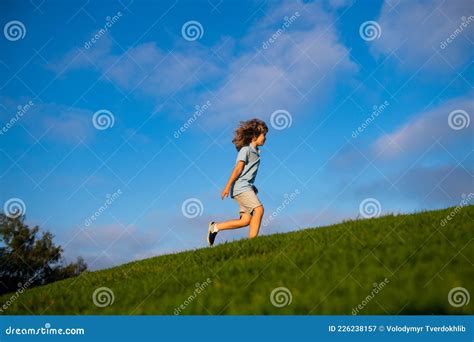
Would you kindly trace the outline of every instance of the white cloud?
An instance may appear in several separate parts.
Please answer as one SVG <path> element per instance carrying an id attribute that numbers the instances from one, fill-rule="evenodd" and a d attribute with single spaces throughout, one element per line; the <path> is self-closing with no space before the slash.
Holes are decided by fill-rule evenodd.
<path id="1" fill-rule="evenodd" d="M 33 104 L 13 126 L 12 129 L 18 129 L 14 126 L 22 125 L 33 135 L 37 138 L 44 135 L 46 139 L 48 139 L 70 143 L 76 143 L 80 140 L 86 141 L 93 137 L 96 131 L 92 123 L 92 118 L 93 112 L 89 110 L 77 107 L 70 107 L 54 103 L 43 103 L 33 102 Z M 23 105 L 30 100 L 23 98 L 17 100 L 10 98 L 2 97 L 1 100 L 5 108 L 2 115 L 8 120 L 15 116 L 17 110 L 16 105 L 21 104 Z"/>
<path id="2" fill-rule="evenodd" d="M 158 247 L 160 240 L 160 235 L 157 230 L 143 231 L 139 230 L 135 227 L 125 227 L 118 225 L 110 225 L 108 226 L 96 227 L 89 229 L 73 229 L 65 233 L 61 243 L 64 247 L 66 260 L 73 260 L 78 256 L 82 256 L 88 264 L 90 270 L 94 270 L 118 265 L 135 260 L 139 259 L 143 256 L 144 251 L 148 251 Z M 153 255 L 146 254 L 148 257 Z"/>
<path id="3" fill-rule="evenodd" d="M 72 143 L 76 143 L 82 140 L 86 141 L 92 137 L 96 131 L 92 124 L 91 119 L 93 113 L 89 110 L 78 108 L 69 108 L 66 106 L 54 104 L 39 105 L 38 115 L 45 114 L 35 124 L 40 124 L 39 130 L 44 131 L 49 129 L 47 136 L 57 140 Z"/>
<path id="4" fill-rule="evenodd" d="M 65 69 L 91 68 L 103 73 L 117 85 L 129 91 L 136 91 L 156 99 L 157 103 L 176 93 L 176 98 L 192 111 L 193 106 L 211 100 L 213 104 L 205 120 L 212 122 L 226 121 L 231 117 L 237 119 L 250 115 L 269 116 L 276 108 L 288 108 L 296 112 L 318 99 L 319 103 L 330 96 L 337 80 L 348 79 L 358 68 L 350 59 L 348 49 L 341 43 L 333 23 L 333 16 L 323 10 L 320 3 L 287 2 L 276 6 L 272 3 L 265 16 L 249 27 L 248 32 L 238 41 L 225 37 L 213 47 L 206 47 L 197 42 L 189 43 L 180 38 L 172 50 L 165 51 L 153 42 L 144 43 L 117 54 L 112 53 L 113 47 L 108 37 L 104 37 L 89 50 L 78 50 L 69 53 L 50 67 L 58 72 Z M 262 43 L 277 33 L 278 37 L 266 49 L 262 49 Z M 279 31 L 286 21 L 291 21 L 284 33 Z M 170 108 L 168 103 L 164 109 L 176 112 L 182 108 Z"/>
<path id="5" fill-rule="evenodd" d="M 343 8 L 349 6 L 353 4 L 353 0 L 329 0 L 329 6 L 332 8 L 336 9 Z"/>
<path id="6" fill-rule="evenodd" d="M 377 20 L 382 30 L 382 34 L 380 38 L 370 42 L 371 50 L 376 56 L 383 55 L 389 55 L 394 49 L 401 60 L 401 66 L 411 69 L 418 69 L 435 54 L 435 50 L 439 50 L 443 57 L 448 63 L 438 56 L 434 56 L 424 67 L 429 70 L 434 69 L 438 72 L 445 70 L 452 70 L 448 62 L 455 68 L 468 61 L 472 53 L 471 43 L 474 39 L 474 23 L 472 23 L 444 50 L 440 49 L 440 44 L 448 37 L 461 25 L 463 16 L 468 17 L 473 14 L 472 1 L 468 0 L 447 1 L 443 0 L 429 1 L 401 0 L 401 1 L 386 0 L 382 8 L 380 16 Z"/>
<path id="7" fill-rule="evenodd" d="M 218 68 L 212 63 L 202 62 L 210 56 L 200 50 L 191 52 L 193 53 L 172 51 L 168 53 L 163 51 L 153 42 L 143 44 L 129 50 L 125 56 L 116 56 L 110 61 L 116 65 L 106 73 L 121 86 L 127 89 L 132 89 L 138 86 L 140 90 L 149 95 L 155 95 L 168 96 L 175 92 L 187 90 L 185 88 L 196 86 L 201 82 L 205 82 L 217 72 Z"/>
<path id="8" fill-rule="evenodd" d="M 314 103 L 314 99 L 318 98 L 319 103 L 329 96 L 336 82 L 336 76 L 342 76 L 338 80 L 351 75 L 358 69 L 350 59 L 348 49 L 338 41 L 338 36 L 333 23 L 334 18 L 315 3 L 306 4 L 296 3 L 286 3 L 268 11 L 267 15 L 242 39 L 243 44 L 249 47 L 250 51 L 238 57 L 230 64 L 224 83 L 217 91 L 219 102 L 215 107 L 219 113 L 226 113 L 220 119 L 224 121 L 230 117 L 240 117 L 258 114 L 259 117 L 268 117 L 275 109 L 284 108 L 297 113 L 305 106 Z M 283 32 L 279 31 L 286 22 L 291 22 Z M 261 48 L 266 44 L 267 48 Z"/>
<path id="9" fill-rule="evenodd" d="M 449 115 L 452 111 L 460 109 L 466 111 L 471 119 L 474 112 L 474 102 L 472 94 L 464 97 L 452 99 L 443 104 L 432 109 L 415 115 L 413 119 L 401 127 L 389 134 L 382 136 L 373 143 L 372 148 L 374 154 L 386 159 L 395 158 L 405 153 L 427 149 L 437 138 L 444 144 L 449 144 L 454 141 L 458 141 L 462 139 L 468 138 L 472 139 L 474 129 L 472 123 L 466 128 L 459 130 L 455 130 L 451 128 L 448 122 Z"/>
<path id="10" fill-rule="evenodd" d="M 464 196 L 474 191 L 474 181 L 471 175 L 473 171 L 471 165 L 468 161 L 461 165 L 451 164 L 443 164 L 427 166 L 418 165 L 408 169 L 399 171 L 393 170 L 385 176 L 395 183 L 395 187 L 385 178 L 372 179 L 370 182 L 357 186 L 354 193 L 359 196 L 367 196 L 369 194 L 387 202 L 396 203 L 416 203 L 421 209 L 445 207 L 451 205 L 457 205 Z"/>

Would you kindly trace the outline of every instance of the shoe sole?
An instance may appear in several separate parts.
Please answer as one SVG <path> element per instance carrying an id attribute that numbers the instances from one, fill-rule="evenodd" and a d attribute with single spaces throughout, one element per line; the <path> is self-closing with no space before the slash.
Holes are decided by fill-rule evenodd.
<path id="1" fill-rule="evenodd" d="M 212 225 L 216 222 L 210 222 L 208 226 L 208 231 L 207 238 L 208 246 L 212 246 L 213 244 L 212 245 L 209 238 L 210 238 L 211 229 Z"/>

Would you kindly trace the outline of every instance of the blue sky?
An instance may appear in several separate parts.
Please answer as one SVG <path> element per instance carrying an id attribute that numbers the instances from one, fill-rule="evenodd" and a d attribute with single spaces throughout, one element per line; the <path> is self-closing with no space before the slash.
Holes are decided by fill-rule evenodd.
<path id="1" fill-rule="evenodd" d="M 474 190 L 473 173 L 473 73 L 474 11 L 469 1 L 363 1 L 331 0 L 318 2 L 230 1 L 120 1 L 1 1 L 0 16 L 3 32 L 0 41 L 0 119 L 2 123 L 0 155 L 0 203 L 20 203 L 29 224 L 50 230 L 70 261 L 81 254 L 93 270 L 151 256 L 205 246 L 208 221 L 235 218 L 238 206 L 231 200 L 221 201 L 220 195 L 235 162 L 236 152 L 230 140 L 239 121 L 258 117 L 266 121 L 270 129 L 261 154 L 262 161 L 256 183 L 268 223 L 261 228 L 262 235 L 324 225 L 363 216 L 361 203 L 375 203 L 376 214 L 403 213 L 454 206 Z M 218 234 L 218 243 L 247 236 L 247 228 Z M 92 215 L 96 219 L 90 224 L 85 223 Z"/>

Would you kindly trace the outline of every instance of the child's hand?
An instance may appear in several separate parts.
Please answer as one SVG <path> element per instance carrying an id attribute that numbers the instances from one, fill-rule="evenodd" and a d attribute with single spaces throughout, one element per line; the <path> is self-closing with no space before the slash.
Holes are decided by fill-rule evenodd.
<path id="1" fill-rule="evenodd" d="M 222 191 L 221 196 L 222 200 L 226 197 L 230 196 L 229 195 L 229 188 L 227 187 Z"/>

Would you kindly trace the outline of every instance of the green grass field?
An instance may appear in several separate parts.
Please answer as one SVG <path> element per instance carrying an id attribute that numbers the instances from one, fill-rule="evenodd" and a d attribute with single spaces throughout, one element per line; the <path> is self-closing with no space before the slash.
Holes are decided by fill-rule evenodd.
<path id="1" fill-rule="evenodd" d="M 474 206 L 464 206 L 444 227 L 439 223 L 455 208 L 407 215 L 391 215 L 373 219 L 349 221 L 326 227 L 308 229 L 221 244 L 214 247 L 161 256 L 126 264 L 106 270 L 85 273 L 78 277 L 27 290 L 15 298 L 13 293 L 0 297 L 0 304 L 4 303 L 3 314 L 170 314 L 352 314 L 355 307 L 360 306 L 356 314 L 474 314 L 474 300 L 460 307 L 451 306 L 447 295 L 454 287 L 463 287 L 474 296 L 474 250 L 473 245 L 474 229 Z M 104 296 L 98 296 L 96 302 L 100 304 L 107 299 L 109 305 L 101 307 L 94 304 L 93 292 L 100 287 L 108 287 L 113 295 L 113 303 Z M 287 288 L 285 294 L 276 296 L 273 305 L 270 297 L 273 290 L 279 287 Z"/>

